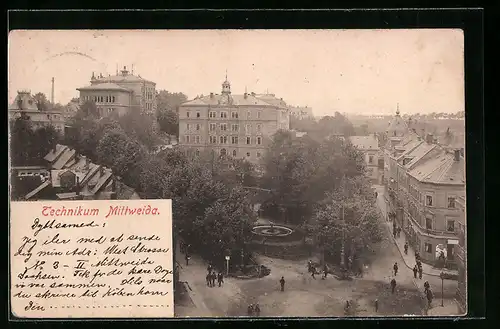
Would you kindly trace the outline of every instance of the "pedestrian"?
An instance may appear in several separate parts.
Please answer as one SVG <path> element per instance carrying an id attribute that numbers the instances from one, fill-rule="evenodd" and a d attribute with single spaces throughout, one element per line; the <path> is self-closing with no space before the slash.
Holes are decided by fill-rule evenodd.
<path id="1" fill-rule="evenodd" d="M 394 277 L 391 281 L 391 290 L 392 294 L 394 294 L 396 286 L 396 281 Z"/>
<path id="2" fill-rule="evenodd" d="M 416 279 L 417 278 L 418 268 L 416 264 L 413 269 L 414 278 Z"/>
<path id="3" fill-rule="evenodd" d="M 190 258 L 189 254 L 187 253 L 186 252 L 185 258 L 186 262 L 186 266 L 188 266 Z"/>
<path id="4" fill-rule="evenodd" d="M 207 271 L 209 274 L 211 273 L 212 269 L 212 265 L 210 264 L 208 264 Z"/>
<path id="5" fill-rule="evenodd" d="M 375 304 L 374 302 L 375 308 L 375 312 L 378 312 L 378 299 L 375 299 Z"/>
<path id="6" fill-rule="evenodd" d="M 375 198 L 379 197 L 378 196 L 378 192 L 375 192 Z"/>
<path id="7" fill-rule="evenodd" d="M 401 230 L 401 227 L 398 227 L 397 230 L 397 237 L 400 238 L 401 232 L 402 228 Z"/>
<path id="8" fill-rule="evenodd" d="M 415 251 L 415 260 L 418 262 L 420 259 L 420 255 L 418 251 Z"/>
<path id="9" fill-rule="evenodd" d="M 223 282 L 223 275 L 220 271 L 217 276 L 218 282 L 219 287 L 221 287 L 221 286 Z"/>
<path id="10" fill-rule="evenodd" d="M 393 232 L 393 237 L 396 238 L 397 238 L 397 229 L 398 228 L 394 227 Z"/>
<path id="11" fill-rule="evenodd" d="M 328 273 L 328 269 L 326 264 L 325 263 L 323 270 L 323 279 L 326 279 Z"/>
<path id="12" fill-rule="evenodd" d="M 254 309 L 253 304 L 249 304 L 249 306 L 247 308 L 247 314 L 248 316 L 252 316 L 254 312 Z"/>
<path id="13" fill-rule="evenodd" d="M 180 252 L 183 253 L 184 253 L 185 249 L 185 245 L 183 241 L 180 241 L 179 246 L 180 244 Z"/>
<path id="14" fill-rule="evenodd" d="M 406 243 L 405 241 L 404 250 L 405 255 L 408 255 L 408 250 L 409 246 L 407 241 Z"/>
<path id="15" fill-rule="evenodd" d="M 431 290 L 429 288 L 426 293 L 426 295 L 428 302 L 428 306 L 430 309 L 431 305 L 433 298 L 433 294 Z"/>
<path id="16" fill-rule="evenodd" d="M 345 315 L 349 315 L 350 309 L 350 305 L 349 301 L 346 301 L 345 308 L 344 306 L 344 311 Z"/>
<path id="17" fill-rule="evenodd" d="M 314 279 L 316 279 L 315 276 L 317 273 L 316 268 L 314 265 L 311 270 L 311 277 Z"/>
<path id="18" fill-rule="evenodd" d="M 283 293 L 285 285 L 285 280 L 283 276 L 282 276 L 279 282 L 280 282 L 281 290 Z"/>
<path id="19" fill-rule="evenodd" d="M 393 267 L 394 272 L 394 276 L 397 276 L 398 268 L 397 262 L 396 262 Z"/>
<path id="20" fill-rule="evenodd" d="M 211 277 L 212 287 L 216 286 L 215 285 L 215 282 L 217 278 L 217 276 L 215 272 L 213 272 L 211 273 Z"/>
<path id="21" fill-rule="evenodd" d="M 418 270 L 419 274 L 419 279 L 422 279 L 423 274 L 423 270 L 422 266 L 419 266 Z"/>
<path id="22" fill-rule="evenodd" d="M 210 273 L 207 273 L 206 278 L 206 282 L 208 287 L 209 286 L 210 288 L 211 284 L 211 278 Z"/>
<path id="23" fill-rule="evenodd" d="M 424 292 L 428 293 L 426 292 L 430 289 L 430 285 L 428 281 L 427 280 L 424 284 Z"/>
<path id="24" fill-rule="evenodd" d="M 255 315 L 258 317 L 260 316 L 260 309 L 259 304 L 256 304 L 254 308 Z"/>

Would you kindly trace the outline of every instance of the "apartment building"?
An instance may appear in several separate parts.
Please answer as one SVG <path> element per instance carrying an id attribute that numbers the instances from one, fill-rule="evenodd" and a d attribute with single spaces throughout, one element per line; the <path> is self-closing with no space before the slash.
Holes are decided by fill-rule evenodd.
<path id="1" fill-rule="evenodd" d="M 350 136 L 349 140 L 357 149 L 363 153 L 366 165 L 366 175 L 373 181 L 379 183 L 379 165 L 380 150 L 378 140 L 378 138 L 376 134 L 366 136 Z"/>
<path id="2" fill-rule="evenodd" d="M 106 77 L 101 74 L 96 77 L 93 72 L 89 86 L 77 88 L 80 93 L 80 105 L 90 100 L 95 103 L 101 116 L 106 116 L 112 113 L 116 113 L 121 116 L 126 113 L 131 109 L 147 114 L 154 115 L 156 111 L 156 83 L 130 73 L 125 66 L 121 72 L 115 75 Z"/>
<path id="3" fill-rule="evenodd" d="M 236 158 L 243 158 L 255 164 L 260 164 L 267 149 L 270 145 L 272 136 L 279 130 L 289 130 L 289 110 L 285 102 L 272 94 L 258 95 L 254 93 L 245 93 L 241 95 L 232 95 L 231 86 L 227 78 L 222 84 L 221 94 L 212 93 L 208 96 L 198 97 L 182 104 L 179 108 L 179 145 L 187 149 L 187 152 L 197 154 L 210 150 L 221 156 L 230 156 Z"/>
<path id="4" fill-rule="evenodd" d="M 461 213 L 460 220 L 458 224 L 458 240 L 459 242 L 457 246 L 456 255 L 458 270 L 458 284 L 456 297 L 455 297 L 461 313 L 465 314 L 467 311 L 467 253 L 466 220 L 466 197 L 459 197 L 456 203 Z"/>

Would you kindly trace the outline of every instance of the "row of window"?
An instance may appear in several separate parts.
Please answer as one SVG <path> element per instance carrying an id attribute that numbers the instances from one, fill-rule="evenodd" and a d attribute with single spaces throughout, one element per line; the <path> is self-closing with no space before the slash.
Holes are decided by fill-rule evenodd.
<path id="1" fill-rule="evenodd" d="M 230 136 L 229 135 L 230 139 L 227 138 L 229 137 L 224 135 L 218 137 L 210 134 L 209 139 L 209 143 L 212 144 L 228 144 L 228 140 L 233 144 L 239 144 L 239 137 L 237 136 Z M 187 136 L 184 136 L 185 143 L 189 143 L 200 144 L 202 140 L 200 136 L 196 135 L 196 136 L 185 135 Z M 256 141 L 256 145 L 262 145 L 263 142 L 262 137 L 258 136 L 255 140 Z M 245 140 L 247 146 L 252 144 L 252 138 L 248 135 Z"/>
<path id="2" fill-rule="evenodd" d="M 92 101 L 96 103 L 98 102 L 101 103 L 115 103 L 116 99 L 115 96 L 107 95 L 109 96 L 83 96 L 83 100 L 86 101 Z"/>
<path id="3" fill-rule="evenodd" d="M 145 106 L 146 104 L 146 109 L 149 110 L 153 110 L 153 104 L 151 103 L 146 103 Z"/>
<path id="4" fill-rule="evenodd" d="M 221 149 L 219 153 L 222 156 L 226 156 L 227 154 L 227 150 L 225 149 Z M 231 153 L 231 154 L 233 157 L 237 157 L 238 155 L 238 154 L 237 150 L 233 150 Z M 257 158 L 261 158 L 262 156 L 263 155 L 259 152 L 256 152 L 256 156 Z M 195 155 L 198 156 L 200 155 L 200 150 L 196 149 L 195 151 Z M 246 157 L 251 157 L 251 152 L 246 152 Z M 188 149 L 188 154 L 189 154 L 193 151 L 189 150 Z"/>
<path id="5" fill-rule="evenodd" d="M 217 126 L 219 126 L 220 131 L 228 131 L 228 124 L 226 123 L 222 123 L 218 124 L 214 123 L 210 123 L 209 126 L 209 131 L 213 132 L 217 130 Z M 201 130 L 201 124 L 189 124 L 188 122 L 187 127 L 187 131 L 191 131 L 193 128 L 197 131 Z M 239 132 L 239 124 L 231 124 L 231 131 L 234 132 Z M 252 125 L 251 124 L 247 124 L 246 126 L 245 124 L 245 130 L 247 134 L 250 134 L 252 129 Z M 262 130 L 262 125 L 257 123 L 256 128 L 256 132 L 261 134 Z"/>
<path id="6" fill-rule="evenodd" d="M 228 118 L 228 112 L 226 111 L 220 111 L 219 114 L 215 111 L 210 111 L 209 114 L 209 118 L 224 118 L 222 119 Z M 239 115 L 238 112 L 234 111 L 232 112 L 231 113 L 231 119 L 239 119 Z M 251 119 L 252 118 L 251 111 L 247 111 L 247 119 Z M 201 115 L 200 112 L 195 112 L 195 117 L 199 119 Z M 259 119 L 261 118 L 261 112 L 263 111 L 258 111 L 257 114 L 256 118 Z M 191 113 L 192 112 L 188 111 L 186 113 L 186 117 L 189 118 L 191 117 Z"/>

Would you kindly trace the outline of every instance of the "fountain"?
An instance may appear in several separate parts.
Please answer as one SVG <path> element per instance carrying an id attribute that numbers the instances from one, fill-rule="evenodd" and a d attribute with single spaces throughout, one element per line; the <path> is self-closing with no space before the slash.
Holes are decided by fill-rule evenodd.
<path id="1" fill-rule="evenodd" d="M 253 227 L 252 232 L 254 234 L 265 237 L 284 237 L 292 234 L 293 230 L 287 227 L 283 226 L 276 226 L 273 224 L 269 224 L 271 225 L 260 225 Z"/>
<path id="2" fill-rule="evenodd" d="M 294 258 L 303 254 L 305 250 L 303 241 L 304 233 L 298 230 L 287 227 L 283 225 L 276 225 L 272 223 L 268 224 L 264 224 L 258 225 L 252 228 L 253 237 L 252 242 L 257 250 L 262 254 L 270 257 L 285 258 Z"/>

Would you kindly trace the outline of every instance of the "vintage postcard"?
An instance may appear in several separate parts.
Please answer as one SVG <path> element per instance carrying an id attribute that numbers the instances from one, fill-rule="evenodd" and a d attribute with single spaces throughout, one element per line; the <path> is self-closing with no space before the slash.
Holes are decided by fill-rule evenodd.
<path id="1" fill-rule="evenodd" d="M 453 316 L 467 314 L 464 46 L 463 31 L 450 29 L 369 30 L 19 30 L 9 33 L 8 95 L 11 201 L 10 224 L 10 317 L 38 319 L 48 318 L 339 317 Z"/>

